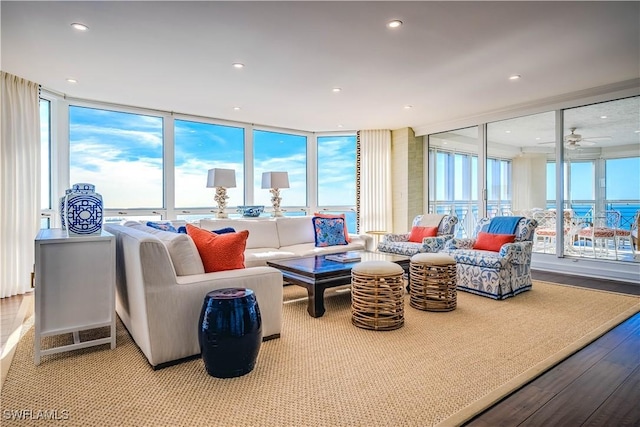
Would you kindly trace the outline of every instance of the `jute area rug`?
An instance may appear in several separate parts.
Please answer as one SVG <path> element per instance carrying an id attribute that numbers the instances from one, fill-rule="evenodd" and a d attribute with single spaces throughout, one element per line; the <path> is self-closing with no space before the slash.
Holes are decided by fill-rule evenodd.
<path id="1" fill-rule="evenodd" d="M 207 375 L 202 360 L 195 359 L 154 372 L 119 322 L 116 350 L 103 346 L 43 357 L 40 367 L 33 364 L 33 327 L 21 339 L 2 391 L 2 426 L 51 425 L 45 418 L 57 417 L 56 425 L 81 426 L 403 426 L 458 425 L 528 381 L 640 310 L 638 297 L 536 282 L 533 290 L 504 301 L 496 301 L 462 292 L 458 293 L 458 309 L 447 313 L 421 312 L 410 307 L 406 299 L 404 327 L 394 331 L 380 332 L 358 329 L 350 323 L 350 292 L 327 292 L 325 316 L 312 319 L 306 312 L 305 290 L 294 286 L 286 286 L 282 338 L 263 343 L 255 369 L 244 377 L 219 379 Z"/>

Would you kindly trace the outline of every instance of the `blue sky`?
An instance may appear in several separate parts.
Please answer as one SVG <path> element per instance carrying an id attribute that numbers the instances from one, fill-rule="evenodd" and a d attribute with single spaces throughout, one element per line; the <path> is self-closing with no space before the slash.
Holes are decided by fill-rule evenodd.
<path id="1" fill-rule="evenodd" d="M 70 111 L 70 182 L 93 182 L 108 208 L 162 208 L 162 195 L 163 123 L 162 118 L 71 106 Z M 243 197 L 244 181 L 244 128 L 180 120 L 175 120 L 175 160 L 176 206 L 184 208 L 211 207 L 215 205 L 213 199 L 214 189 L 206 188 L 207 171 L 213 167 L 235 169 L 237 187 L 228 190 L 230 207 L 245 204 Z M 307 142 L 304 136 L 257 130 L 253 133 L 254 145 L 254 204 L 271 205 L 269 191 L 261 188 L 262 171 L 288 171 L 291 188 L 281 190 L 282 206 L 306 206 L 306 178 Z M 321 205 L 355 205 L 355 136 L 342 137 L 321 137 L 319 144 L 319 167 L 322 171 L 318 190 Z"/>

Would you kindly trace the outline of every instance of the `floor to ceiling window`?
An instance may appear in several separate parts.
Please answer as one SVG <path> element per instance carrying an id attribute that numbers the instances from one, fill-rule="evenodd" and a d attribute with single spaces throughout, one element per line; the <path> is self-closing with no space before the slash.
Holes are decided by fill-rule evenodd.
<path id="1" fill-rule="evenodd" d="M 290 187 L 281 189 L 283 212 L 289 216 L 308 215 L 320 210 L 345 213 L 351 231 L 355 231 L 355 166 L 355 134 L 334 136 L 319 134 L 261 129 L 253 125 L 150 110 L 138 109 L 78 100 L 69 102 L 48 92 L 41 106 L 43 165 L 43 192 L 57 200 L 72 183 L 91 182 L 103 197 L 106 221 L 175 219 L 192 220 L 215 216 L 214 189 L 206 187 L 207 170 L 218 167 L 236 170 L 236 187 L 228 189 L 230 216 L 240 217 L 234 208 L 240 205 L 264 205 L 267 212 L 262 216 L 269 216 L 272 204 L 269 189 L 262 189 L 262 172 L 282 171 L 288 173 Z M 60 226 L 56 206 L 51 207 L 43 197 L 43 218 L 50 214 L 53 226 Z M 51 132 L 52 122 L 61 129 L 69 128 L 67 141 L 63 132 Z M 55 152 L 54 170 L 46 169 Z M 48 98 L 55 99 L 56 103 L 49 103 Z M 52 121 L 45 119 L 48 113 Z"/>
<path id="2" fill-rule="evenodd" d="M 640 253 L 632 251 L 630 235 L 640 209 L 640 115 L 640 96 L 557 111 L 552 111 L 495 122 L 487 123 L 486 168 L 486 213 L 477 214 L 491 216 L 511 214 L 535 218 L 539 223 L 534 239 L 534 252 L 549 255 L 640 262 Z M 468 189 L 470 163 L 464 157 L 474 158 L 478 152 L 468 148 L 481 143 L 479 135 L 468 128 L 429 135 L 429 210 L 436 212 L 456 212 L 464 228 L 470 216 L 459 208 L 466 203 L 473 207 L 479 200 Z M 564 130 L 559 144 L 556 135 L 556 117 L 562 117 Z M 565 159 L 560 172 L 556 167 L 560 148 Z M 467 226 L 467 232 L 458 229 L 458 236 L 468 235 L 474 229 Z M 563 177 L 562 186 L 556 185 L 558 175 Z M 471 172 L 480 179 L 481 170 Z"/>
<path id="3" fill-rule="evenodd" d="M 564 133 L 565 161 L 569 171 L 569 179 L 564 183 L 568 197 L 565 201 L 565 207 L 575 219 L 576 235 L 567 248 L 566 256 L 577 257 L 640 262 L 638 255 L 633 252 L 629 235 L 635 216 L 640 209 L 640 179 L 638 173 L 640 165 L 640 97 L 636 96 L 564 110 Z"/>
<path id="4" fill-rule="evenodd" d="M 534 242 L 534 252 L 555 252 L 556 235 L 555 220 L 555 202 L 548 203 L 548 197 L 555 199 L 555 173 L 547 177 L 547 162 L 555 159 L 556 150 L 555 143 L 555 113 L 551 111 L 542 113 L 493 122 L 487 124 L 487 216 L 515 215 L 535 218 L 544 230 L 540 235 L 539 242 Z"/>
<path id="5" fill-rule="evenodd" d="M 478 188 L 478 126 L 431 135 L 429 137 L 429 210 L 433 213 L 452 214 L 457 216 L 459 220 L 456 230 L 456 237 L 471 237 L 477 222 L 479 209 Z"/>

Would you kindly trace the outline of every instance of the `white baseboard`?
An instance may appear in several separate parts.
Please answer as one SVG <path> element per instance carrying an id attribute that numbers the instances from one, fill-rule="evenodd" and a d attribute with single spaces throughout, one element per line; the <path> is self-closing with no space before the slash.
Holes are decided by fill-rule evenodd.
<path id="1" fill-rule="evenodd" d="M 552 254 L 534 254 L 531 265 L 532 269 L 573 275 L 582 276 L 627 282 L 640 286 L 640 263 L 636 262 L 627 262 L 603 260 L 596 260 L 580 258 L 559 258 Z"/>

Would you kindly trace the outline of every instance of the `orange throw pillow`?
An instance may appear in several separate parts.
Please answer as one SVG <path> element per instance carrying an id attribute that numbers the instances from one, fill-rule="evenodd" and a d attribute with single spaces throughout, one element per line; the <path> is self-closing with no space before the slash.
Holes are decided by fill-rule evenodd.
<path id="1" fill-rule="evenodd" d="M 513 243 L 515 240 L 515 234 L 495 234 L 483 232 L 479 232 L 476 240 L 473 246 L 474 249 L 485 250 L 490 251 L 499 252 L 502 246 L 507 243 Z"/>
<path id="2" fill-rule="evenodd" d="M 343 214 L 327 214 L 319 213 L 315 212 L 313 216 L 324 218 L 342 218 L 344 221 L 344 234 L 346 242 L 349 243 L 350 241 L 348 233 L 347 225 L 345 215 Z"/>
<path id="3" fill-rule="evenodd" d="M 206 273 L 210 272 L 221 271 L 245 268 L 244 261 L 244 253 L 249 232 L 245 230 L 233 233 L 228 233 L 219 235 L 192 225 L 186 224 L 187 233 L 194 242 L 201 257 L 204 267 Z"/>
<path id="4" fill-rule="evenodd" d="M 437 233 L 438 227 L 433 227 L 413 226 L 409 238 L 409 242 L 422 243 L 424 237 L 436 237 Z"/>

